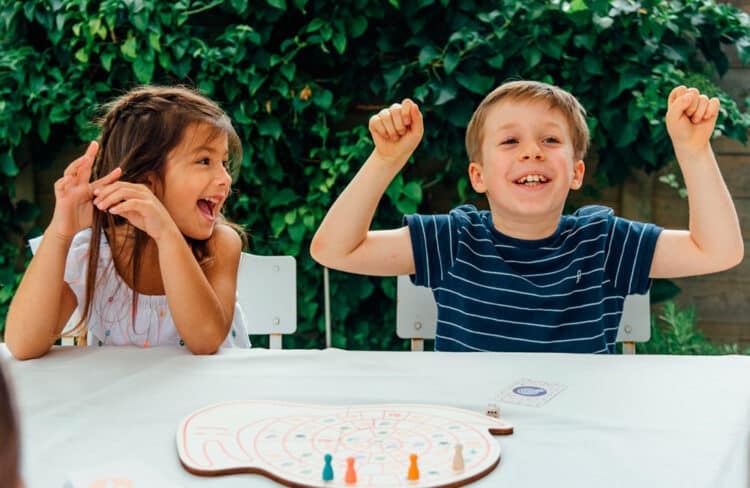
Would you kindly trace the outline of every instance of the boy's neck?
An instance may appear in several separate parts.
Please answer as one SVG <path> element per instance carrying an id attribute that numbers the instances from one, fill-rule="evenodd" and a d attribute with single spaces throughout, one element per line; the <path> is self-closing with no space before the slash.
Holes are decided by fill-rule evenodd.
<path id="1" fill-rule="evenodd" d="M 539 217 L 535 216 L 518 218 L 517 216 L 509 215 L 499 215 L 495 210 L 491 210 L 494 229 L 506 236 L 521 240 L 539 240 L 547 238 L 553 235 L 559 226 L 560 219 L 560 215 L 552 215 L 548 217 Z"/>

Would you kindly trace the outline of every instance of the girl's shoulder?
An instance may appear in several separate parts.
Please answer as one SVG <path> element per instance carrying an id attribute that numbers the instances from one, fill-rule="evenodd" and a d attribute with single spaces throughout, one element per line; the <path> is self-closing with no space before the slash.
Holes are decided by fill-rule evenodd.
<path id="1" fill-rule="evenodd" d="M 69 252 L 69 257 L 75 258 L 78 257 L 88 257 L 92 236 L 92 228 L 86 228 L 86 229 L 79 231 L 72 240 Z M 109 258 L 111 255 L 109 244 L 105 233 L 103 231 L 100 236 L 99 247 L 99 254 L 100 258 Z"/>
<path id="2" fill-rule="evenodd" d="M 92 236 L 92 228 L 87 228 L 77 233 L 74 237 L 71 243 L 66 261 L 65 272 L 65 281 L 72 285 L 84 284 L 89 261 L 90 248 Z M 99 247 L 98 261 L 95 265 L 99 268 L 106 267 L 111 261 L 111 253 L 106 236 L 103 231 L 100 238 Z"/>
<path id="3" fill-rule="evenodd" d="M 243 243 L 241 237 L 233 227 L 224 223 L 219 223 L 216 226 L 211 236 L 207 241 L 207 245 L 211 254 L 214 255 L 218 252 L 238 253 L 241 252 Z"/>

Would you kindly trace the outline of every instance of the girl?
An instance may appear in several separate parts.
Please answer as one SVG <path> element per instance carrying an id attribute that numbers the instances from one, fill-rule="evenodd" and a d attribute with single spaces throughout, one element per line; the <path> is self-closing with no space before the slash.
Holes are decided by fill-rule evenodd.
<path id="1" fill-rule="evenodd" d="M 82 315 L 73 333 L 97 345 L 183 345 L 196 354 L 213 354 L 222 344 L 249 347 L 248 334 L 236 301 L 236 278 L 242 243 L 241 237 L 220 213 L 230 190 L 231 179 L 229 161 L 241 161 L 240 141 L 225 113 L 213 102 L 188 89 L 176 87 L 145 87 L 131 91 L 110 104 L 102 120 L 101 147 L 92 141 L 84 155 L 71 163 L 54 186 L 56 202 L 53 217 L 11 303 L 6 320 L 5 338 L 9 351 L 20 360 L 44 355 L 59 337 L 76 306 Z"/>

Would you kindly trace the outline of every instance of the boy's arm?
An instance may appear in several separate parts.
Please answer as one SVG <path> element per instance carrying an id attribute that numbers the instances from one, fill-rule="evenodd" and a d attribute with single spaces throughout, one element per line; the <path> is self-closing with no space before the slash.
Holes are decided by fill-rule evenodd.
<path id="1" fill-rule="evenodd" d="M 689 231 L 664 230 L 657 240 L 649 277 L 654 278 L 673 278 L 722 271 L 738 264 L 744 258 L 744 244 L 734 204 L 722 177 L 710 145 L 710 139 L 719 112 L 719 101 L 715 98 L 709 99 L 693 88 L 688 89 L 681 85 L 670 92 L 666 121 L 668 131 L 673 142 L 676 157 L 682 171 L 688 192 L 689 214 Z"/>
<path id="2" fill-rule="evenodd" d="M 416 104 L 407 99 L 401 104 L 394 104 L 371 118 L 368 126 L 375 144 L 375 148 L 360 170 L 329 210 L 312 240 L 310 251 L 313 258 L 324 266 L 344 271 L 370 275 L 389 276 L 414 273 L 415 267 L 408 227 L 382 231 L 369 231 L 376 208 L 386 189 L 392 180 L 404 166 L 419 143 L 423 134 L 422 116 Z"/>

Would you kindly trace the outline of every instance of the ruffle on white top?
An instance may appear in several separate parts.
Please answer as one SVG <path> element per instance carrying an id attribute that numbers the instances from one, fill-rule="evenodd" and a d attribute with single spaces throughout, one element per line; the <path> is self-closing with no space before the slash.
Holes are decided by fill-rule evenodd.
<path id="1" fill-rule="evenodd" d="M 88 345 L 135 345 L 143 347 L 173 345 L 184 346 L 184 342 L 179 335 L 172 318 L 166 295 L 150 295 L 138 294 L 138 303 L 135 320 L 132 319 L 133 311 L 133 292 L 116 271 L 106 236 L 102 235 L 100 246 L 96 286 L 88 319 Z M 76 234 L 71 244 L 66 261 L 64 278 L 76 296 L 79 306 L 82 307 L 85 299 L 86 272 L 88 264 L 89 247 L 92 231 L 89 227 Z M 251 347 L 243 313 L 239 303 L 235 302 L 235 310 L 230 332 L 221 347 Z M 41 242 L 42 236 L 28 241 L 34 253 Z"/>

